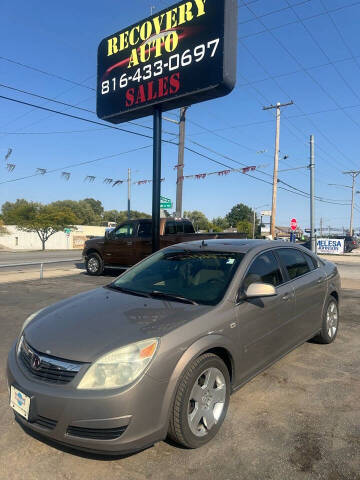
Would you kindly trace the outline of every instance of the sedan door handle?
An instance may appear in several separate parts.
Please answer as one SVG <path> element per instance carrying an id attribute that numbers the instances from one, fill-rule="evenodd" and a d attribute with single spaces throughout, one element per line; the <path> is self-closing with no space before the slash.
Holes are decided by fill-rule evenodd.
<path id="1" fill-rule="evenodd" d="M 322 283 L 325 279 L 325 277 L 321 277 L 321 278 L 317 280 L 318 285 L 319 284 Z"/>
<path id="2" fill-rule="evenodd" d="M 132 246 L 133 244 L 133 242 L 132 241 L 128 241 L 127 244 L 128 246 Z"/>
<path id="3" fill-rule="evenodd" d="M 285 294 L 282 298 L 283 301 L 288 301 L 290 298 L 290 294 Z"/>

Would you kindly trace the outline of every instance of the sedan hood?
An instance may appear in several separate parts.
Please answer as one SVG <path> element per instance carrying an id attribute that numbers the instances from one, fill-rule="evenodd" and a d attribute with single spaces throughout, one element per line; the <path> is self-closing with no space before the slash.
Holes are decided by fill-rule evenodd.
<path id="1" fill-rule="evenodd" d="M 64 359 L 85 362 L 92 362 L 103 354 L 120 347 L 141 340 L 156 337 L 160 337 L 210 310 L 212 307 L 195 305 L 135 296 L 102 287 L 65 300 L 44 309 L 27 326 L 24 331 L 25 339 L 32 347 L 40 352 Z"/>

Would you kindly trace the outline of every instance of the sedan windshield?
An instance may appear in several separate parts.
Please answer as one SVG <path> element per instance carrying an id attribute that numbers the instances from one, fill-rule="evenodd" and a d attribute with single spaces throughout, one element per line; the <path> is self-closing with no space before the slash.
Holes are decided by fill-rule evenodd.
<path id="1" fill-rule="evenodd" d="M 222 299 L 244 255 L 243 253 L 198 251 L 179 249 L 169 249 L 158 252 L 116 279 L 109 287 L 126 293 L 141 294 L 145 296 L 172 301 L 195 304 L 215 305 Z"/>

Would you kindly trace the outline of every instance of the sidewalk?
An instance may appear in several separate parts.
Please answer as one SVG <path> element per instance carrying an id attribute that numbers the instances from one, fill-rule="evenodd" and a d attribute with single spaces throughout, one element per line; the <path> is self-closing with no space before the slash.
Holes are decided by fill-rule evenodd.
<path id="1" fill-rule="evenodd" d="M 319 255 L 320 258 L 323 259 L 330 261 L 334 263 L 359 263 L 360 265 L 360 251 L 357 250 L 350 253 L 348 253 L 341 255 Z"/>
<path id="2" fill-rule="evenodd" d="M 0 272 L 0 284 L 27 281 L 36 280 L 40 280 L 40 268 L 35 270 L 22 271 L 10 272 Z M 84 272 L 84 270 L 77 268 L 72 266 L 68 268 L 60 267 L 62 268 L 47 268 L 49 269 L 44 268 L 43 274 L 43 278 L 46 279 L 74 275 L 78 275 Z"/>

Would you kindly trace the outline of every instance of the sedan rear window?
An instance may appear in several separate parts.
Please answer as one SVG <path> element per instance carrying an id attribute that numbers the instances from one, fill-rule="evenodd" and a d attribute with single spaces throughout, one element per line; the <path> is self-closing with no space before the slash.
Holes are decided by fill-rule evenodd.
<path id="1" fill-rule="evenodd" d="M 245 254 L 235 252 L 197 251 L 178 249 L 166 249 L 153 255 L 120 276 L 111 286 L 134 293 L 139 293 L 160 298 L 166 298 L 164 294 L 175 297 L 206 305 L 215 305 L 222 299 L 238 267 Z"/>
<path id="2" fill-rule="evenodd" d="M 248 288 L 250 284 L 255 283 L 265 283 L 270 284 L 276 287 L 283 282 L 282 276 L 278 262 L 276 258 L 272 252 L 267 252 L 260 255 L 254 260 L 249 269 L 246 275 L 243 284 L 244 291 Z"/>
<path id="3" fill-rule="evenodd" d="M 284 267 L 285 267 L 291 280 L 310 272 L 310 267 L 303 254 L 298 250 L 294 248 L 287 248 L 285 249 L 280 249 L 276 250 Z"/>

